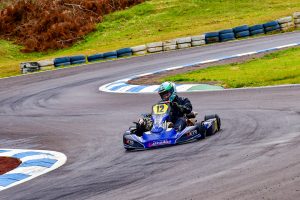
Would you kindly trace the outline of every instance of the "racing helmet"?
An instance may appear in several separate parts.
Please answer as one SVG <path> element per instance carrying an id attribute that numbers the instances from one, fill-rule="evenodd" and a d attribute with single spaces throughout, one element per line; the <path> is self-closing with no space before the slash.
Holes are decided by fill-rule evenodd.
<path id="1" fill-rule="evenodd" d="M 177 94 L 176 89 L 176 87 L 174 83 L 170 82 L 165 82 L 161 84 L 159 88 L 158 92 L 160 96 L 163 101 L 168 101 L 172 102 L 175 98 Z"/>

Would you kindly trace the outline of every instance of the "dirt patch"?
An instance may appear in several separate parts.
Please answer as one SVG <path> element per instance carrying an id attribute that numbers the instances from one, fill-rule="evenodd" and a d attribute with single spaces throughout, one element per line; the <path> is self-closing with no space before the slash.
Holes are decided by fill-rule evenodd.
<path id="1" fill-rule="evenodd" d="M 242 63 L 247 62 L 254 59 L 263 57 L 265 55 L 271 53 L 269 52 L 264 52 L 266 53 L 261 53 L 253 55 L 249 55 L 230 59 L 218 61 L 210 63 L 203 64 L 197 65 L 190 67 L 186 67 L 179 69 L 164 72 L 156 74 L 149 75 L 138 78 L 128 81 L 129 84 L 140 85 L 154 85 L 161 84 L 161 79 L 170 76 L 178 74 L 180 74 L 192 71 L 205 68 L 212 66 L 218 66 L 226 64 L 237 63 Z M 198 82 L 196 83 L 202 84 L 207 84 L 214 85 L 218 84 L 218 82 L 212 81 L 207 81 L 205 82 Z M 182 83 L 190 83 L 192 82 L 179 82 Z M 195 83 L 196 82 L 193 82 L 194 85 Z"/>
<path id="2" fill-rule="evenodd" d="M 21 161 L 20 160 L 16 158 L 6 157 L 0 157 L 0 175 L 4 174 L 18 167 L 21 163 Z"/>

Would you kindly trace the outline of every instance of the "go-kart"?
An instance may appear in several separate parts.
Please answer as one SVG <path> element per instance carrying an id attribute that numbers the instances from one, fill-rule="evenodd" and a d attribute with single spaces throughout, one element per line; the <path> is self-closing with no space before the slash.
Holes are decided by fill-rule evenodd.
<path id="1" fill-rule="evenodd" d="M 138 150 L 156 148 L 185 143 L 194 141 L 204 139 L 208 136 L 212 135 L 219 131 L 221 127 L 221 120 L 217 114 L 205 116 L 204 121 L 200 122 L 196 120 L 197 113 L 193 112 L 185 116 L 187 120 L 187 124 L 186 128 L 179 132 L 172 128 L 172 123 L 168 121 L 170 113 L 171 107 L 169 102 L 161 102 L 152 106 L 152 123 L 153 121 L 152 129 L 141 134 L 137 136 L 135 127 L 130 127 L 123 135 L 123 142 L 125 150 Z"/>

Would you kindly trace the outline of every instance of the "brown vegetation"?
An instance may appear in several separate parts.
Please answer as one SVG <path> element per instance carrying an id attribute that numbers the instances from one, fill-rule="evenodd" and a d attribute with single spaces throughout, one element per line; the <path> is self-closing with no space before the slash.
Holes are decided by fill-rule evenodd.
<path id="1" fill-rule="evenodd" d="M 24 46 L 23 52 L 44 51 L 51 49 L 57 49 L 69 46 L 80 39 L 85 35 L 95 29 L 96 23 L 101 22 L 104 15 L 114 11 L 123 9 L 135 5 L 144 1 L 145 0 L 56 0 L 52 1 L 48 0 L 20 0 L 0 11 L 0 37 L 4 39 L 12 40 Z"/>

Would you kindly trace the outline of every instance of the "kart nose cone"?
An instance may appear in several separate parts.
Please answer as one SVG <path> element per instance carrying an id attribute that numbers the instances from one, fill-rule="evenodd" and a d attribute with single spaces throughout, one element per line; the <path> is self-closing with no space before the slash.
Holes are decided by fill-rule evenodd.
<path id="1" fill-rule="evenodd" d="M 163 131 L 163 128 L 161 127 L 153 127 L 151 131 L 153 133 L 159 133 Z"/>

